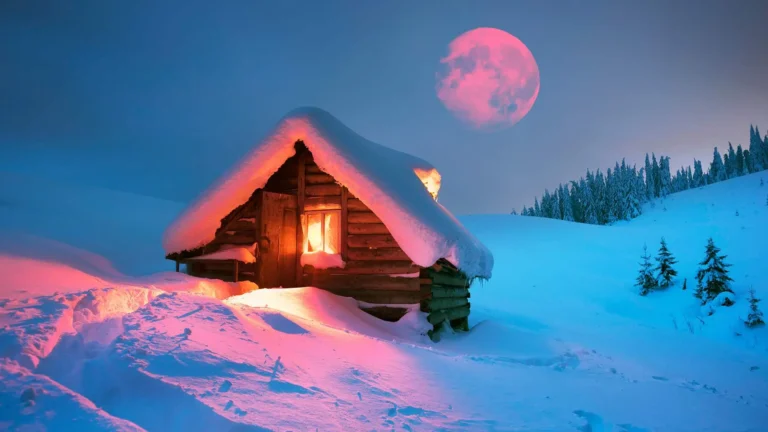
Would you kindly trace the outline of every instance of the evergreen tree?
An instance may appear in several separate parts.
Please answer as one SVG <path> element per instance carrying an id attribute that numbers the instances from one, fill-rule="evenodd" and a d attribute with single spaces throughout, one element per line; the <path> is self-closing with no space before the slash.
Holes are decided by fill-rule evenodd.
<path id="1" fill-rule="evenodd" d="M 763 319 L 763 314 L 761 310 L 759 310 L 758 303 L 762 300 L 756 298 L 754 289 L 752 287 L 749 292 L 750 294 L 749 298 L 750 308 L 750 312 L 745 322 L 745 325 L 750 328 L 754 328 L 756 327 L 763 326 L 765 323 Z"/>
<path id="2" fill-rule="evenodd" d="M 510 214 L 513 215 L 517 215 L 517 211 L 513 208 Z M 523 211 L 525 210 L 523 207 Z"/>
<path id="3" fill-rule="evenodd" d="M 726 179 L 726 174 L 724 165 L 720 154 L 716 146 L 713 154 L 713 160 L 710 166 L 709 173 L 710 183 L 718 182 Z"/>
<path id="4" fill-rule="evenodd" d="M 587 180 L 584 185 L 583 190 L 584 222 L 588 224 L 598 224 L 597 208 L 597 204 L 593 190 L 593 182 L 592 175 L 588 170 L 587 175 Z"/>
<path id="5" fill-rule="evenodd" d="M 743 176 L 746 172 L 744 154 L 741 145 L 737 146 L 735 166 L 736 176 Z"/>
<path id="6" fill-rule="evenodd" d="M 635 284 L 640 290 L 640 295 L 644 296 L 648 294 L 649 291 L 655 289 L 657 286 L 657 282 L 653 275 L 652 266 L 650 259 L 650 257 L 647 252 L 647 246 L 644 244 L 643 253 L 641 257 L 640 270 Z"/>
<path id="7" fill-rule="evenodd" d="M 752 158 L 751 154 L 749 150 L 744 150 L 744 155 L 743 153 L 745 168 L 745 173 L 748 174 L 755 172 Z"/>
<path id="8" fill-rule="evenodd" d="M 671 181 L 671 176 L 669 162 L 670 161 L 669 157 L 660 156 L 659 179 L 659 197 L 665 197 L 672 192 Z"/>
<path id="9" fill-rule="evenodd" d="M 660 167 L 657 161 L 654 153 L 652 153 L 652 167 L 653 187 L 654 185 L 653 194 L 654 197 L 659 197 L 661 188 Z"/>
<path id="10" fill-rule="evenodd" d="M 654 183 L 652 167 L 648 154 L 646 152 L 645 161 L 645 174 L 646 196 L 646 200 L 650 200 L 654 198 Z"/>
<path id="11" fill-rule="evenodd" d="M 732 178 L 736 176 L 736 155 L 733 146 L 729 141 L 729 147 L 728 152 L 726 157 L 724 157 L 724 162 L 726 169 L 727 178 Z"/>
<path id="12" fill-rule="evenodd" d="M 765 151 L 766 145 L 761 141 L 758 130 L 751 125 L 750 126 L 750 141 L 749 150 L 751 157 L 751 162 L 754 172 L 764 170 L 767 166 L 765 163 L 766 158 Z"/>
<path id="13" fill-rule="evenodd" d="M 541 210 L 539 203 L 537 198 L 535 198 L 534 209 L 534 216 L 540 217 L 543 216 Z"/>
<path id="14" fill-rule="evenodd" d="M 687 290 L 687 278 L 685 278 L 684 281 L 682 288 L 683 291 Z"/>
<path id="15" fill-rule="evenodd" d="M 565 186 L 561 185 L 559 191 L 560 197 L 560 201 L 562 208 L 562 219 L 566 221 L 574 221 L 573 206 L 571 195 L 569 188 L 566 184 Z"/>
<path id="16" fill-rule="evenodd" d="M 696 187 L 705 186 L 704 178 L 704 174 L 702 168 L 701 161 L 694 160 L 693 186 Z"/>
<path id="17" fill-rule="evenodd" d="M 722 292 L 734 292 L 730 289 L 729 282 L 733 280 L 728 276 L 728 269 L 731 265 L 724 262 L 726 255 L 719 255 L 720 249 L 715 246 L 712 238 L 709 238 L 706 248 L 706 258 L 700 263 L 700 267 L 697 273 L 697 288 L 695 296 L 702 300 L 702 304 L 714 299 Z"/>
<path id="18" fill-rule="evenodd" d="M 674 277 L 677 276 L 677 271 L 672 267 L 678 262 L 676 260 L 668 249 L 665 239 L 662 236 L 661 244 L 658 255 L 655 259 L 658 264 L 654 270 L 657 272 L 656 279 L 659 287 L 664 289 L 670 286 Z"/>

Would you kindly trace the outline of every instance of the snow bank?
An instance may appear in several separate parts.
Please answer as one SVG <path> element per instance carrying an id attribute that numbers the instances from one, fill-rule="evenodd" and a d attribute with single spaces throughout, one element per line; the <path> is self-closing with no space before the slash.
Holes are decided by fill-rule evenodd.
<path id="1" fill-rule="evenodd" d="M 452 215 L 431 197 L 429 187 L 435 194 L 439 186 L 440 178 L 434 167 L 421 159 L 381 146 L 360 136 L 325 111 L 315 108 L 302 108 L 289 113 L 264 140 L 243 158 L 241 162 L 204 192 L 165 232 L 163 244 L 167 253 L 193 249 L 212 241 L 221 219 L 232 210 L 247 201 L 255 189 L 263 187 L 269 178 L 294 152 L 295 141 L 302 140 L 311 152 L 317 165 L 345 186 L 381 219 L 406 254 L 419 266 L 430 266 L 443 257 L 472 277 L 490 278 L 493 265 L 493 255 Z"/>
<path id="2" fill-rule="evenodd" d="M 345 268 L 345 263 L 339 254 L 334 254 L 321 251 L 315 251 L 313 252 L 306 252 L 301 255 L 300 262 L 302 266 L 309 265 L 317 269 L 338 268 Z"/>

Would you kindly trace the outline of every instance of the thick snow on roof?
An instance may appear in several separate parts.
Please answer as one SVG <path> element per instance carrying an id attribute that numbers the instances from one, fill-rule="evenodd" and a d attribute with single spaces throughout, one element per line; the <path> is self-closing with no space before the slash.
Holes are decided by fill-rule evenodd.
<path id="1" fill-rule="evenodd" d="M 267 137 L 252 150 L 231 170 L 205 191 L 165 232 L 163 244 L 167 253 L 190 250 L 210 242 L 213 238 L 222 218 L 235 208 L 248 200 L 254 190 L 261 188 L 286 160 L 295 154 L 294 145 L 298 140 L 302 140 L 312 154 L 317 165 L 346 187 L 381 219 L 408 257 L 420 266 L 430 266 L 443 257 L 471 276 L 490 278 L 493 265 L 493 256 L 454 216 L 432 198 L 420 178 L 428 178 L 439 181 L 437 170 L 424 160 L 374 143 L 360 136 L 327 112 L 316 108 L 302 108 L 293 111 L 284 117 Z"/>

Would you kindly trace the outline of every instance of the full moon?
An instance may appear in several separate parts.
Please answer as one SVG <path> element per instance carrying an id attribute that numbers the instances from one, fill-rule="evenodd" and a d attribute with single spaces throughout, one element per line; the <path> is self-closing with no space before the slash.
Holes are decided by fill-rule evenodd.
<path id="1" fill-rule="evenodd" d="M 538 95 L 540 84 L 539 69 L 531 51 L 516 37 L 504 31 L 493 28 L 477 28 L 460 35 L 449 44 L 448 55 L 441 59 L 442 69 L 437 75 L 437 95 L 448 110 L 477 129 L 510 127 L 520 121 L 531 109 Z"/>

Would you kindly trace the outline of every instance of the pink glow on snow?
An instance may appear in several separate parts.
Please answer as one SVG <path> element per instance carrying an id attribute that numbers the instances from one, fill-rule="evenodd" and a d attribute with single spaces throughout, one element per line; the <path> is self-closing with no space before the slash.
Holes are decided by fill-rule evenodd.
<path id="1" fill-rule="evenodd" d="M 302 266 L 309 265 L 316 269 L 339 268 L 344 268 L 345 264 L 340 255 L 335 253 L 329 253 L 322 251 L 315 251 L 311 252 L 305 252 L 301 255 L 300 262 Z"/>
<path id="2" fill-rule="evenodd" d="M 438 75 L 437 95 L 446 107 L 457 116 L 477 128 L 511 126 L 521 120 L 531 109 L 538 95 L 540 84 L 538 66 L 530 50 L 515 36 L 495 28 L 478 28 L 460 35 L 449 44 L 449 54 L 440 61 L 447 69 Z"/>

